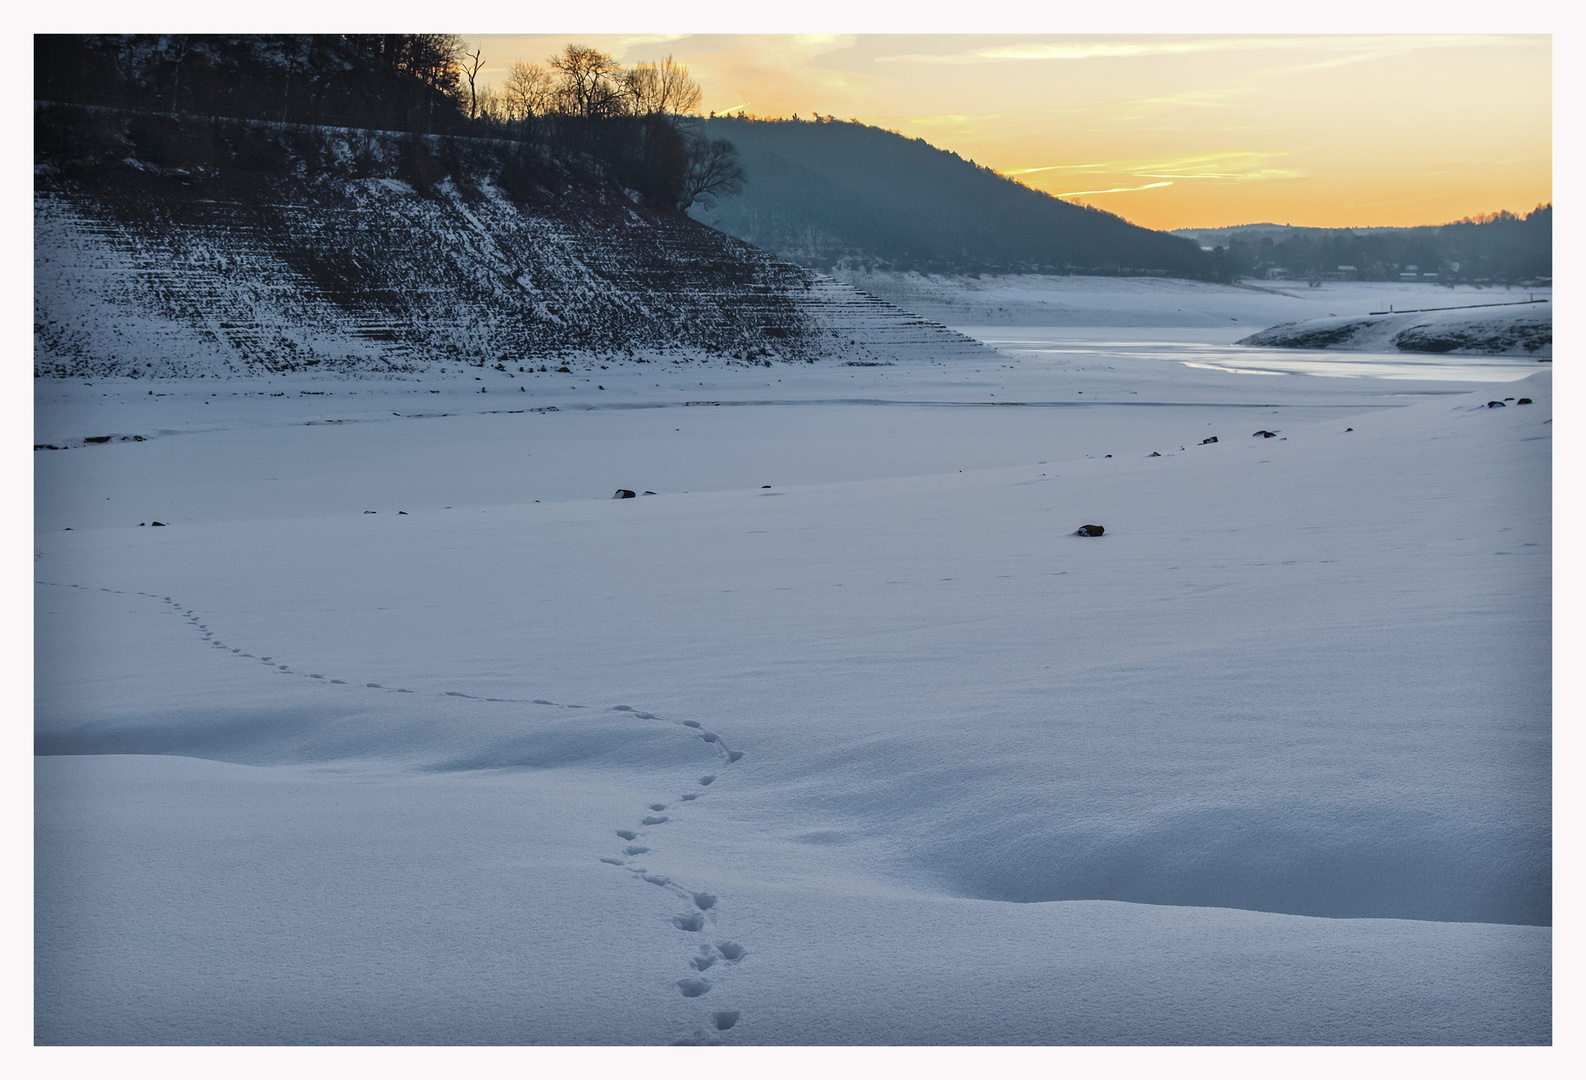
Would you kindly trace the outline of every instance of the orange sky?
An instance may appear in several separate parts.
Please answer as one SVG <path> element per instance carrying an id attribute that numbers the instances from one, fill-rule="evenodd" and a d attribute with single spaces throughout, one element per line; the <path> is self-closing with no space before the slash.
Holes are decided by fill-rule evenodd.
<path id="1" fill-rule="evenodd" d="M 1503 208 L 1522 213 L 1552 200 L 1551 38 L 1540 35 L 1163 35 L 1141 36 L 969 35 L 606 35 L 464 35 L 484 50 L 487 80 L 499 79 L 512 60 L 540 61 L 574 39 L 604 49 L 626 64 L 671 55 L 689 67 L 705 91 L 704 109 L 776 116 L 834 114 L 915 135 L 1057 196 L 1095 205 L 1152 228 L 1206 227 L 1267 221 L 1329 227 L 1433 224 Z"/>

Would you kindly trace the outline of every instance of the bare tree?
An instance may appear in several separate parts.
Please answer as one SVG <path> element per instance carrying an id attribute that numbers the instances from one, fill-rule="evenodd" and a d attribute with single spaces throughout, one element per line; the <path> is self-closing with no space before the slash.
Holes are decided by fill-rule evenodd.
<path id="1" fill-rule="evenodd" d="M 702 100 L 702 90 L 698 84 L 689 74 L 686 66 L 674 62 L 669 54 L 655 69 L 661 85 L 658 111 L 680 115 L 696 112 Z"/>
<path id="2" fill-rule="evenodd" d="M 686 66 L 676 63 L 670 55 L 657 64 L 641 63 L 622 74 L 622 85 L 632 112 L 639 115 L 651 115 L 660 113 L 683 114 L 696 110 L 702 99 L 702 91 L 688 73 Z"/>
<path id="3" fill-rule="evenodd" d="M 479 118 L 492 123 L 505 123 L 515 119 L 511 114 L 508 100 L 497 88 L 487 86 L 479 89 L 477 93 L 477 110 Z"/>
<path id="4" fill-rule="evenodd" d="M 696 202 L 708 208 L 714 206 L 720 197 L 741 193 L 745 175 L 732 143 L 724 139 L 711 140 L 701 135 L 691 133 L 687 138 L 688 167 L 683 179 L 678 203 L 679 209 L 685 210 Z"/>
<path id="5" fill-rule="evenodd" d="M 501 87 L 506 112 L 511 120 L 519 120 L 543 115 L 551 111 L 554 105 L 555 91 L 550 74 L 541 65 L 515 61 Z"/>
<path id="6" fill-rule="evenodd" d="M 654 65 L 640 63 L 635 67 L 622 72 L 621 83 L 630 111 L 636 115 L 651 115 L 660 111 L 661 81 Z"/>
<path id="7" fill-rule="evenodd" d="M 476 48 L 475 54 L 461 53 L 462 58 L 466 63 L 461 64 L 461 71 L 468 83 L 470 95 L 470 120 L 477 119 L 479 111 L 479 100 L 476 85 L 476 77 L 482 66 L 482 49 Z"/>
<path id="8" fill-rule="evenodd" d="M 547 59 L 547 64 L 561 74 L 557 87 L 558 111 L 585 118 L 609 116 L 620 112 L 625 96 L 616 78 L 621 69 L 611 56 L 588 46 L 569 43 L 561 53 Z"/>

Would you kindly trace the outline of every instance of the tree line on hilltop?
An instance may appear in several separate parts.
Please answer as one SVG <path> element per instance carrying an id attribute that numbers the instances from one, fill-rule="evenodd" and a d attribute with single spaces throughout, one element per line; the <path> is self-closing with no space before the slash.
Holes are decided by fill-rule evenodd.
<path id="1" fill-rule="evenodd" d="M 35 97 L 47 122 L 49 105 L 100 106 L 141 115 L 128 134 L 135 144 L 140 130 L 153 152 L 175 153 L 179 143 L 203 142 L 193 118 L 223 118 L 297 125 L 374 129 L 442 139 L 469 136 L 512 144 L 499 180 L 512 193 L 527 191 L 553 174 L 583 174 L 637 191 L 651 202 L 683 209 L 740 190 L 744 175 L 728 142 L 707 138 L 687 119 L 701 101 L 701 91 L 684 66 L 671 60 L 625 68 L 597 49 L 573 43 L 541 65 L 517 62 L 500 88 L 480 86 L 483 52 L 469 52 L 460 36 L 444 34 L 309 34 L 301 35 L 39 35 L 35 37 Z M 415 144 L 415 156 L 430 152 Z"/>

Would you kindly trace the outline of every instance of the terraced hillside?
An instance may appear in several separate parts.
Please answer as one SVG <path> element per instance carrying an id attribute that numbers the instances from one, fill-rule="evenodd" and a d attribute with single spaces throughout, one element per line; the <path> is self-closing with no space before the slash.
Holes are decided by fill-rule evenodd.
<path id="1" fill-rule="evenodd" d="M 750 363 L 841 361 L 884 363 L 901 355 L 980 356 L 981 345 L 594 178 L 545 164 L 525 169 L 508 143 L 186 117 L 149 136 L 136 115 L 109 110 L 43 110 L 35 174 L 35 371 L 42 376 L 187 376 L 309 369 L 403 374 L 437 367 L 711 359 Z"/>

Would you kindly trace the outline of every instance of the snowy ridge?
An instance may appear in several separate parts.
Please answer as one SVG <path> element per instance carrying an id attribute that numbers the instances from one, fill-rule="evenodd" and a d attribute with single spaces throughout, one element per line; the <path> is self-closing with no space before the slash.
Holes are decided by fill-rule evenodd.
<path id="1" fill-rule="evenodd" d="M 278 182 L 263 195 L 231 201 L 190 197 L 182 187 L 124 201 L 48 183 L 35 201 L 35 372 L 47 376 L 214 376 L 294 370 L 405 374 L 458 365 L 714 360 L 804 362 L 833 356 L 880 364 L 922 351 L 945 358 L 987 355 L 979 344 L 676 215 L 656 212 L 615 193 L 569 193 L 531 208 L 515 203 L 486 180 L 465 192 L 448 181 L 423 196 L 398 179 L 323 178 L 312 182 Z"/>
<path id="2" fill-rule="evenodd" d="M 1278 325 L 1241 339 L 1238 344 L 1254 346 L 1345 350 L 1383 353 L 1401 352 L 1485 356 L 1524 356 L 1542 360 L 1552 358 L 1552 325 L 1551 302 L 1511 307 L 1380 314 L 1364 317 L 1322 318 Z"/>

